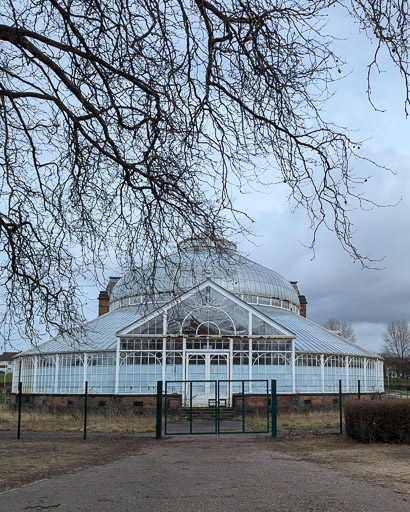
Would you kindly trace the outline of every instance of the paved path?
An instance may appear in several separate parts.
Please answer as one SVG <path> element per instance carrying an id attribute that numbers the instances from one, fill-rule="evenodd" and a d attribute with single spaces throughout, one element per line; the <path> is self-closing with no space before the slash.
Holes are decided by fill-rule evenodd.
<path id="1" fill-rule="evenodd" d="M 243 425 L 241 421 L 227 420 L 221 420 L 219 423 L 219 432 L 224 433 L 230 432 L 237 433 L 243 432 L 243 427 L 246 433 L 253 432 L 253 429 L 251 425 L 246 423 Z M 215 433 L 216 429 L 216 425 L 214 420 L 212 421 L 197 420 L 192 422 L 192 434 Z M 189 421 L 176 421 L 174 422 L 168 422 L 167 427 L 167 435 L 180 434 L 190 434 L 190 428 Z"/>
<path id="2" fill-rule="evenodd" d="M 175 512 L 180 511 L 199 512 L 260 512 L 265 511 L 314 512 L 410 512 L 410 495 L 402 494 L 344 477 L 330 470 L 305 461 L 300 461 L 266 449 L 263 443 L 255 442 L 252 436 L 212 436 L 180 437 L 164 440 L 145 446 L 139 454 L 107 465 L 91 468 L 53 479 L 40 482 L 0 494 L 0 512 L 23 512 L 46 511 L 69 512 L 114 512 Z"/>

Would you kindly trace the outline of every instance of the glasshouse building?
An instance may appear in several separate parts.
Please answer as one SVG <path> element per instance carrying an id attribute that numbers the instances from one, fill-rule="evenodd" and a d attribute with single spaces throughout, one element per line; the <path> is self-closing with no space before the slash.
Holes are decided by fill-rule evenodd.
<path id="1" fill-rule="evenodd" d="M 133 404 L 153 404 L 158 381 L 202 381 L 203 385 L 197 388 L 193 403 L 200 405 L 208 403 L 213 392 L 208 381 L 246 380 L 246 394 L 257 395 L 265 390 L 258 380 L 276 379 L 278 394 L 290 397 L 301 395 L 317 400 L 338 392 L 340 379 L 345 393 L 356 392 L 360 381 L 361 391 L 365 393 L 383 392 L 383 363 L 380 357 L 343 338 L 306 318 L 306 298 L 299 293 L 297 282 L 290 282 L 277 273 L 240 255 L 230 242 L 225 255 L 211 258 L 209 248 L 194 241 L 186 242 L 183 252 L 156 263 L 154 274 L 155 293 L 149 292 L 143 276 L 154 273 L 149 265 L 128 273 L 121 278 L 110 278 L 107 288 L 99 296 L 99 316 L 85 325 L 80 337 L 59 336 L 19 355 L 14 360 L 13 391 L 18 390 L 18 381 L 22 382 L 23 393 L 34 401 L 60 397 L 72 404 L 73 396 L 83 394 L 87 381 L 89 393 L 120 401 L 129 398 Z M 234 382 L 219 390 L 229 404 L 239 384 Z"/>

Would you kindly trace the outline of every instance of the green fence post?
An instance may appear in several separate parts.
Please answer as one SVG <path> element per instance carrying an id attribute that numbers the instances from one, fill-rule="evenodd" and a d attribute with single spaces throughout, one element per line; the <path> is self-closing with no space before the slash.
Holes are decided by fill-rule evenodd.
<path id="1" fill-rule="evenodd" d="M 220 431 L 220 411 L 219 407 L 220 397 L 220 380 L 216 381 L 215 382 L 216 399 L 215 406 L 215 415 L 216 423 L 215 427 L 216 433 L 219 437 Z"/>
<path id="2" fill-rule="evenodd" d="M 20 381 L 18 385 L 18 392 L 19 396 L 18 397 L 18 418 L 17 435 L 17 439 L 20 439 L 21 437 L 21 419 L 22 399 L 22 382 Z"/>
<path id="3" fill-rule="evenodd" d="M 362 399 L 361 398 L 361 382 L 362 381 L 358 380 L 358 400 Z"/>
<path id="4" fill-rule="evenodd" d="M 242 379 L 242 433 L 246 432 L 245 431 L 245 397 L 244 386 L 244 382 Z"/>
<path id="5" fill-rule="evenodd" d="M 269 423 L 270 419 L 269 406 L 269 382 L 270 381 L 266 380 L 266 405 L 267 405 L 266 409 L 266 413 L 267 427 L 266 431 L 269 432 Z"/>
<path id="6" fill-rule="evenodd" d="M 339 380 L 339 406 L 340 424 L 340 434 L 344 433 L 343 432 L 343 414 L 342 395 L 342 380 Z"/>
<path id="7" fill-rule="evenodd" d="M 88 402 L 88 381 L 85 382 L 84 402 L 84 422 L 83 435 L 83 439 L 85 442 L 87 435 L 87 422 Z"/>
<path id="8" fill-rule="evenodd" d="M 277 397 L 276 384 L 276 380 L 272 379 L 271 382 L 271 410 L 272 434 L 272 438 L 276 438 L 277 436 Z"/>
<path id="9" fill-rule="evenodd" d="M 193 382 L 191 381 L 189 381 L 190 385 L 190 409 L 189 413 L 190 423 L 190 434 L 192 434 L 193 430 L 192 423 L 193 419 L 192 408 L 193 390 Z"/>
<path id="10" fill-rule="evenodd" d="M 161 439 L 162 433 L 162 402 L 163 386 L 163 382 L 161 381 L 157 381 L 157 401 L 156 422 L 156 439 Z"/>

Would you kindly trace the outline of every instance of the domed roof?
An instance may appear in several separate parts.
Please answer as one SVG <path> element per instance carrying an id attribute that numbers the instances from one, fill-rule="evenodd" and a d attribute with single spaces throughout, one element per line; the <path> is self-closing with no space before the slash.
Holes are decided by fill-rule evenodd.
<path id="1" fill-rule="evenodd" d="M 157 263 L 153 274 L 151 270 L 153 266 L 149 264 L 126 274 L 116 282 L 110 293 L 110 302 L 127 297 L 146 295 L 148 290 L 155 289 L 155 293 L 181 293 L 187 291 L 199 283 L 209 279 L 235 295 L 247 295 L 267 297 L 284 300 L 299 305 L 299 299 L 295 289 L 292 284 L 279 274 L 240 255 L 236 250 L 235 244 L 229 243 L 227 251 L 222 255 L 212 255 L 209 248 L 190 242 L 179 254 L 175 253 Z M 145 276 L 152 276 L 153 287 L 148 285 Z"/>

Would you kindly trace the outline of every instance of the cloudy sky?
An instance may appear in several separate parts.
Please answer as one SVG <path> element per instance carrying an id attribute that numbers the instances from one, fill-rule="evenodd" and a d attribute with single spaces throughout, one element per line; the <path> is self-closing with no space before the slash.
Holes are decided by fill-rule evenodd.
<path id="1" fill-rule="evenodd" d="M 339 53 L 348 60 L 343 72 L 351 73 L 337 84 L 335 96 L 326 108 L 326 114 L 334 123 L 355 130 L 354 138 L 368 141 L 363 146 L 363 151 L 370 158 L 394 170 L 396 175 L 383 170 L 373 172 L 365 192 L 368 197 L 382 204 L 400 204 L 390 208 L 376 208 L 371 211 L 354 211 L 351 216 L 356 231 L 354 240 L 362 253 L 384 260 L 378 264 L 383 270 L 364 270 L 346 254 L 332 233 L 322 230 L 318 238 L 315 257 L 305 246 L 310 244 L 312 235 L 307 218 L 303 211 L 292 212 L 286 200 L 286 186 L 277 187 L 268 192 L 238 197 L 238 205 L 249 212 L 254 219 L 253 230 L 256 236 L 254 244 L 246 241 L 240 242 L 240 248 L 248 252 L 252 259 L 277 271 L 290 280 L 297 280 L 301 291 L 309 302 L 307 312 L 310 319 L 322 324 L 330 317 L 353 323 L 359 344 L 374 351 L 381 349 L 383 331 L 390 320 L 405 318 L 410 320 L 410 249 L 409 230 L 410 208 L 410 136 L 409 122 L 404 115 L 404 88 L 399 76 L 386 59 L 382 61 L 381 74 L 374 77 L 373 90 L 375 104 L 382 112 L 376 112 L 366 99 L 367 65 L 371 59 L 374 46 L 358 33 L 357 28 L 340 16 L 337 24 L 329 25 L 341 39 Z M 359 175 L 361 165 L 355 165 Z"/>

